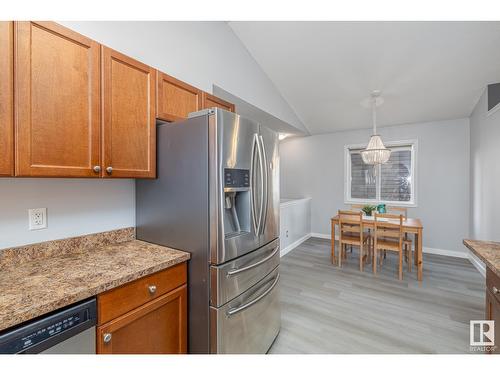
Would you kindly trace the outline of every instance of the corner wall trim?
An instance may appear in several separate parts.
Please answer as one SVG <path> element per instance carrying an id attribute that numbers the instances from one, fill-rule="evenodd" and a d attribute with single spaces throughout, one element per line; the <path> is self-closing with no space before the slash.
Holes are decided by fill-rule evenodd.
<path id="1" fill-rule="evenodd" d="M 484 263 L 471 253 L 469 251 L 468 258 L 469 260 L 472 264 L 479 272 L 484 277 L 486 277 L 486 267 Z"/>
<path id="2" fill-rule="evenodd" d="M 285 248 L 280 250 L 280 257 L 282 257 L 288 253 L 293 250 L 312 236 L 311 235 L 310 233 L 302 237 L 297 240 Z"/>

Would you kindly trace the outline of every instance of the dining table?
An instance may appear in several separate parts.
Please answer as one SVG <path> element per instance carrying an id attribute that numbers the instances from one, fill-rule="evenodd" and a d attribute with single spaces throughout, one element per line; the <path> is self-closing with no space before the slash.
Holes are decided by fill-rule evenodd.
<path id="1" fill-rule="evenodd" d="M 417 268 L 417 277 L 418 281 L 422 281 L 423 273 L 422 245 L 423 227 L 421 220 L 417 218 L 403 218 L 403 231 L 408 234 L 414 236 L 414 263 Z M 336 262 L 335 246 L 336 232 L 336 228 L 339 224 L 339 216 L 337 215 L 331 218 L 331 260 L 334 265 Z M 367 229 L 374 229 L 374 216 L 362 216 L 363 226 Z M 387 219 L 388 222 L 393 222 L 397 225 L 399 224 L 399 220 Z"/>

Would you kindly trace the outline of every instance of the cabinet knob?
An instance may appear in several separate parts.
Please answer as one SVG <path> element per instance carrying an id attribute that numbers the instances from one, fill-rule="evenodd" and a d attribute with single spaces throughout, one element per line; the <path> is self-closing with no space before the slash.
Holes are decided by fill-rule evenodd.
<path id="1" fill-rule="evenodd" d="M 104 333 L 103 335 L 103 339 L 104 343 L 108 343 L 110 342 L 112 338 L 112 334 L 110 333 Z"/>
<path id="2" fill-rule="evenodd" d="M 106 172 L 109 174 L 111 174 L 113 170 L 114 169 L 110 166 L 106 168 Z"/>
<path id="3" fill-rule="evenodd" d="M 99 173 L 101 171 L 101 167 L 99 166 L 94 166 L 93 169 L 94 172 Z"/>
<path id="4" fill-rule="evenodd" d="M 493 286 L 492 289 L 493 294 L 500 294 L 500 291 L 497 287 Z"/>
<path id="5" fill-rule="evenodd" d="M 157 289 L 156 285 L 151 285 L 148 287 L 150 294 L 154 294 L 155 293 Z"/>

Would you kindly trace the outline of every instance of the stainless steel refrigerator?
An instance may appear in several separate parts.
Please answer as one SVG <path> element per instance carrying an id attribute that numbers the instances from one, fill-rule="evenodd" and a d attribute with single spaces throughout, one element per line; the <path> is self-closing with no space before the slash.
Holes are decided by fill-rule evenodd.
<path id="1" fill-rule="evenodd" d="M 218 109 L 211 109 L 194 113 L 187 121 L 159 124 L 157 131 L 157 180 L 136 180 L 136 222 L 138 239 L 191 252 L 188 268 L 189 301 L 188 344 L 189 353 L 266 353 L 279 332 L 281 321 L 279 297 L 279 166 L 278 135 L 267 127 L 233 113 Z"/>

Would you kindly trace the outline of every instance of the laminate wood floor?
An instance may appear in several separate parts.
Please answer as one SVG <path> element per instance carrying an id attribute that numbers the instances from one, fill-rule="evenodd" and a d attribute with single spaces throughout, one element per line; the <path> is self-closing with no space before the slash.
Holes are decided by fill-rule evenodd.
<path id="1" fill-rule="evenodd" d="M 467 259 L 424 254 L 424 277 L 421 287 L 417 282 L 415 269 L 409 275 L 405 267 L 404 281 L 397 280 L 397 255 L 390 253 L 377 276 L 372 274 L 371 267 L 360 273 L 356 248 L 341 269 L 330 263 L 330 241 L 312 238 L 281 258 L 280 296 L 282 304 L 282 330 L 268 353 L 459 353 L 469 353 L 469 320 L 484 319 L 485 291 L 485 282 L 482 276 Z"/>

